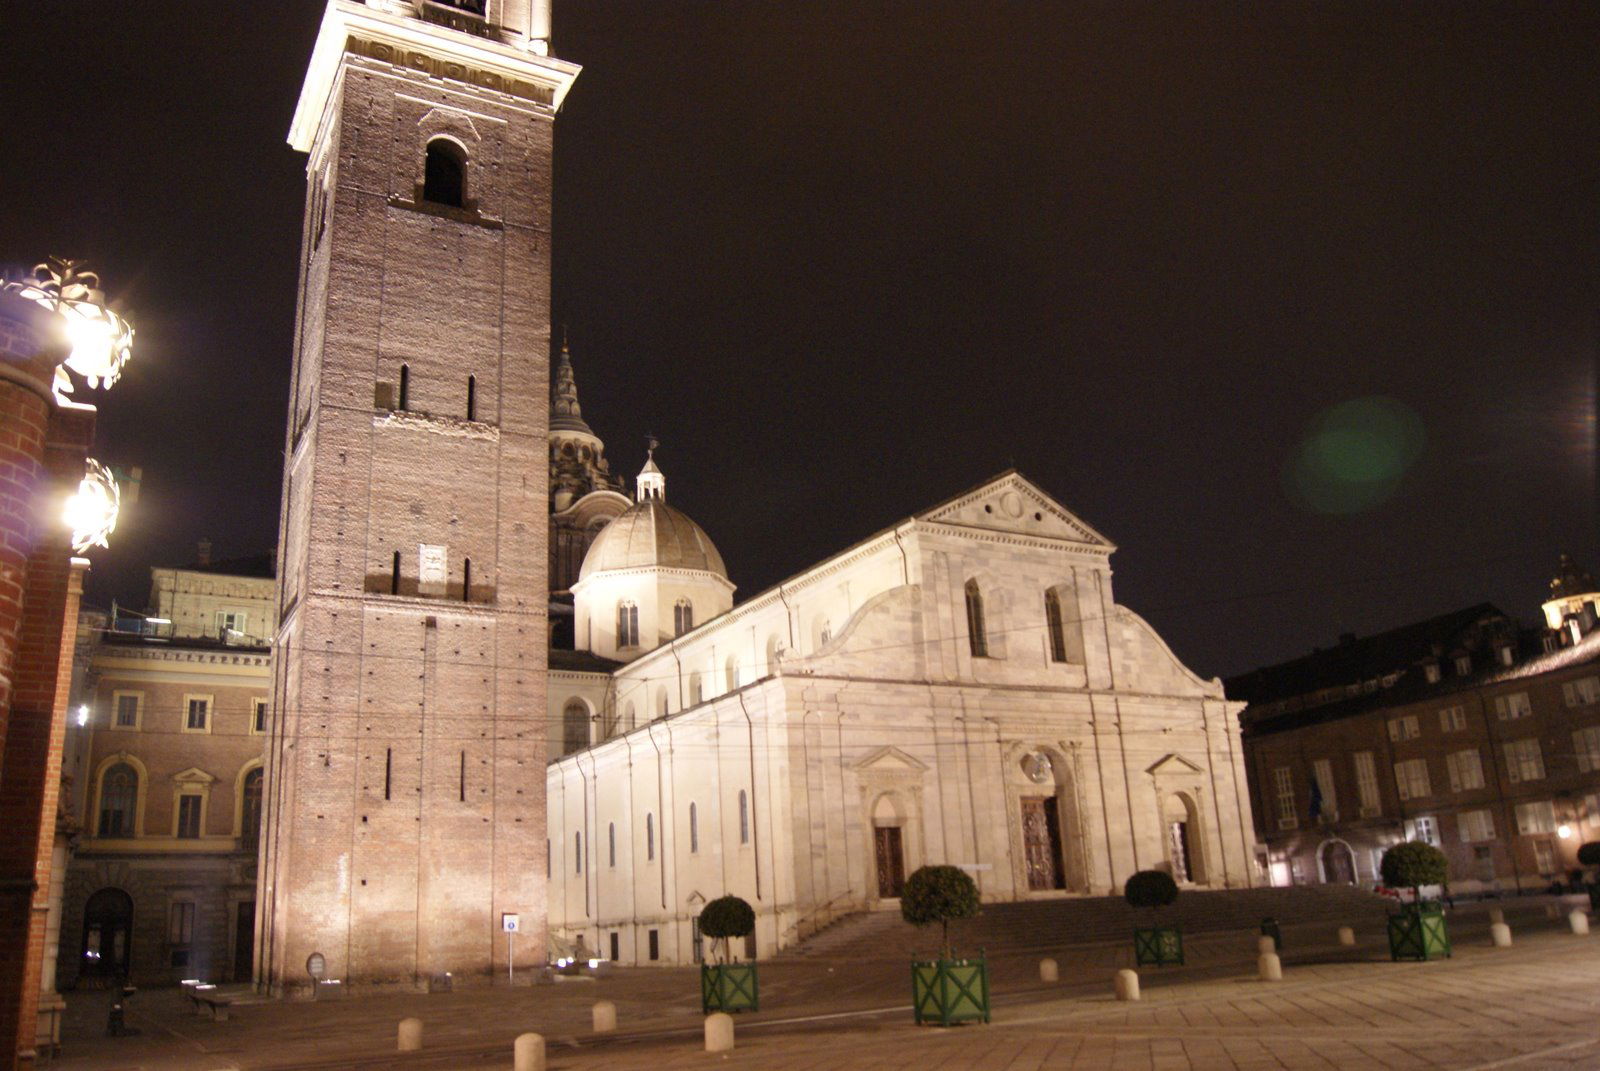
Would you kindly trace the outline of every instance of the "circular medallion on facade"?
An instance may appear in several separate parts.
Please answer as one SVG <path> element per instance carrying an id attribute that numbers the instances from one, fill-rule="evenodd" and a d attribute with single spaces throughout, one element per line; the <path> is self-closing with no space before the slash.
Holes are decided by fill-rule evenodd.
<path id="1" fill-rule="evenodd" d="M 1040 750 L 1031 752 L 1023 757 L 1021 764 L 1024 773 L 1032 782 L 1041 784 L 1051 782 L 1053 778 L 1053 763 L 1048 754 Z"/>
<path id="2" fill-rule="evenodd" d="M 1013 518 L 1019 518 L 1023 511 L 1023 503 L 1020 495 L 1014 491 L 1009 491 L 1002 495 L 1000 502 L 1002 508 L 1006 514 Z"/>

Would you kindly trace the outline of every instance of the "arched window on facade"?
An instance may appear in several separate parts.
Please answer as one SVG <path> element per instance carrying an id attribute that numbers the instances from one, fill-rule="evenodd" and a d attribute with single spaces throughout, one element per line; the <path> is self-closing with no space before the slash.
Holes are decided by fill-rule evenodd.
<path id="1" fill-rule="evenodd" d="M 588 707 L 581 701 L 574 698 L 566 704 L 562 714 L 563 736 L 562 754 L 570 754 L 588 747 L 590 743 Z"/>
<path id="2" fill-rule="evenodd" d="M 739 827 L 741 845 L 749 843 L 749 814 L 748 797 L 746 791 L 741 789 L 738 795 Z"/>
<path id="3" fill-rule="evenodd" d="M 1050 657 L 1053 662 L 1063 663 L 1067 661 L 1061 602 L 1057 592 L 1053 589 L 1045 592 L 1045 612 L 1049 639 Z"/>
<path id="4" fill-rule="evenodd" d="M 241 794 L 241 815 L 240 822 L 241 850 L 253 855 L 258 851 L 260 829 L 262 816 L 263 772 L 262 767 L 256 767 L 245 776 Z"/>
<path id="5" fill-rule="evenodd" d="M 427 145 L 424 172 L 423 200 L 435 204 L 454 207 L 464 207 L 466 194 L 466 156 L 461 147 L 449 138 L 432 139 Z"/>
<path id="6" fill-rule="evenodd" d="M 130 837 L 135 835 L 134 829 L 138 787 L 138 773 L 129 763 L 117 763 L 106 770 L 102 777 L 98 831 L 99 837 Z"/>
<path id="7" fill-rule="evenodd" d="M 976 580 L 969 580 L 965 586 L 965 599 L 970 651 L 972 657 L 987 657 L 988 651 L 983 596 Z"/>
<path id="8" fill-rule="evenodd" d="M 681 636 L 693 629 L 693 610 L 692 603 L 686 598 L 680 598 L 674 606 L 674 628 L 676 636 Z"/>
<path id="9" fill-rule="evenodd" d="M 697 807 L 695 803 L 691 802 L 689 809 L 689 817 L 690 847 L 691 853 L 697 853 L 699 849 L 699 844 L 697 814 Z"/>
<path id="10" fill-rule="evenodd" d="M 639 646 L 638 614 L 637 605 L 631 602 L 623 602 L 618 607 L 617 626 L 618 648 Z"/>
<path id="11" fill-rule="evenodd" d="M 669 715 L 669 700 L 666 692 L 663 688 L 658 697 L 658 709 L 657 716 L 664 719 Z"/>
<path id="12" fill-rule="evenodd" d="M 730 655 L 725 665 L 726 690 L 730 692 L 739 689 L 741 682 L 740 669 L 736 655 Z"/>
<path id="13" fill-rule="evenodd" d="M 1055 662 L 1074 664 L 1083 664 L 1085 660 L 1081 619 L 1078 615 L 1075 589 L 1072 584 L 1047 591 L 1045 604 L 1050 646 L 1050 658 Z"/>

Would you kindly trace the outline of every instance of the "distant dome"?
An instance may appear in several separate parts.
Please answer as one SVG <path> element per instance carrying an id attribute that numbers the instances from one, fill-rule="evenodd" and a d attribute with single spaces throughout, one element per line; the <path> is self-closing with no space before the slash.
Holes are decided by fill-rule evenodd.
<path id="1" fill-rule="evenodd" d="M 694 521 L 659 498 L 647 498 L 636 503 L 604 527 L 591 545 L 580 568 L 580 580 L 598 572 L 653 567 L 703 571 L 727 579 L 724 562 L 708 536 Z"/>

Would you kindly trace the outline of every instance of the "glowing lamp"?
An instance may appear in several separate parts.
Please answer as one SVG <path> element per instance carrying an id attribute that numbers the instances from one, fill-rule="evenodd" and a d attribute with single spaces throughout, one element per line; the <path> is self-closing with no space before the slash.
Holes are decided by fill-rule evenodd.
<path id="1" fill-rule="evenodd" d="M 86 726 L 89 719 L 89 707 L 85 704 L 79 706 L 77 713 L 77 725 L 80 727 Z"/>
<path id="2" fill-rule="evenodd" d="M 36 266 L 29 277 L 6 283 L 4 287 L 60 315 L 71 349 L 62 366 L 83 377 L 91 388 L 108 387 L 115 383 L 131 355 L 133 328 L 107 306 L 96 273 L 78 271 L 79 261 L 52 258 L 50 262 Z M 73 391 L 72 381 L 59 366 L 55 373 L 54 391 L 62 400 Z"/>
<path id="3" fill-rule="evenodd" d="M 81 554 L 93 547 L 106 547 L 109 535 L 115 530 L 120 508 L 120 493 L 114 477 L 104 465 L 91 458 L 86 460 L 86 471 L 75 493 L 68 497 L 63 514 L 63 521 L 72 533 L 72 545 L 75 552 Z"/>
<path id="4" fill-rule="evenodd" d="M 1563 823 L 1558 826 L 1557 831 L 1558 836 L 1562 839 L 1570 839 L 1573 833 L 1571 826 L 1567 823 Z"/>

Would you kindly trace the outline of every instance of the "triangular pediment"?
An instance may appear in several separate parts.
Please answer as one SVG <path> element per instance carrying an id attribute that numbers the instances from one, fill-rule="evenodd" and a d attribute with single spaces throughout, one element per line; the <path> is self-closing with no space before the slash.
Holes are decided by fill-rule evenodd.
<path id="1" fill-rule="evenodd" d="M 1147 773 L 1154 776 L 1171 775 L 1190 776 L 1205 772 L 1202 767 L 1177 754 L 1168 754 L 1147 769 Z"/>
<path id="2" fill-rule="evenodd" d="M 913 756 L 893 746 L 883 746 L 870 753 L 853 766 L 859 771 L 871 770 L 881 772 L 924 772 L 929 768 Z"/>
<path id="3" fill-rule="evenodd" d="M 177 783 L 209 785 L 215 782 L 216 777 L 197 767 L 192 767 L 173 775 L 172 780 Z"/>
<path id="4" fill-rule="evenodd" d="M 686 899 L 686 903 L 690 905 L 704 905 L 707 899 L 697 890 L 692 890 Z"/>
<path id="5" fill-rule="evenodd" d="M 937 524 L 996 531 L 1073 542 L 1108 553 L 1116 549 L 1109 540 L 1073 514 L 1029 479 L 1012 470 L 918 515 L 916 520 Z"/>

